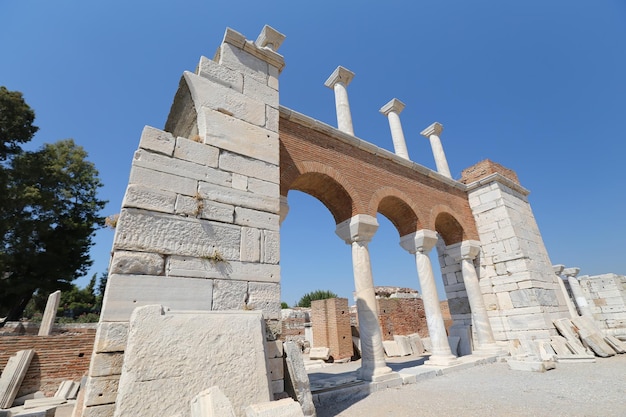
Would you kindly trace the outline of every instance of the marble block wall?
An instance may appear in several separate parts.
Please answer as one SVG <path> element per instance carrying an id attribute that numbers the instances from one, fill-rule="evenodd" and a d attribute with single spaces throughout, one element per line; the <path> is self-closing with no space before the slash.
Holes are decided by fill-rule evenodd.
<path id="1" fill-rule="evenodd" d="M 516 176 L 512 171 L 490 161 L 484 161 L 463 172 L 461 181 L 467 183 L 469 203 L 474 215 L 482 247 L 479 257 L 478 274 L 481 288 L 496 340 L 533 339 L 547 339 L 556 333 L 551 320 L 568 316 L 564 295 L 561 291 L 527 197 L 529 192 L 520 185 Z M 480 171 L 479 179 L 474 175 Z"/>
<path id="2" fill-rule="evenodd" d="M 130 315 L 136 307 L 159 304 L 175 310 L 255 310 L 261 312 L 268 341 L 274 340 L 280 331 L 279 203 L 278 76 L 284 65 L 283 57 L 276 52 L 285 36 L 266 26 L 256 41 L 247 41 L 243 35 L 228 28 L 214 59 L 202 57 L 195 72 L 184 72 L 164 129 L 145 127 L 132 162 L 131 174 L 116 228 L 108 280 L 87 383 L 83 416 L 112 416 L 126 347 Z M 269 381 L 273 390 L 282 390 L 282 375 Z"/>
<path id="3" fill-rule="evenodd" d="M 594 319 L 604 331 L 617 336 L 626 337 L 626 276 L 611 273 L 594 276 L 581 276 L 578 278 L 584 295 L 593 313 Z"/>

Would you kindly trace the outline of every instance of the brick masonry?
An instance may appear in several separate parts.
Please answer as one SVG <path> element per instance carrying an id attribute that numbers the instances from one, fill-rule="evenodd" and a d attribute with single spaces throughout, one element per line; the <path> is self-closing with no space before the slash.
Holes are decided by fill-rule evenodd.
<path id="1" fill-rule="evenodd" d="M 331 298 L 333 299 L 317 300 L 311 302 L 311 320 L 313 332 L 313 346 L 318 347 L 328 347 L 330 350 L 330 354 L 335 360 L 349 358 L 353 357 L 353 348 L 350 323 L 350 312 L 348 306 L 348 300 L 345 298 Z"/>

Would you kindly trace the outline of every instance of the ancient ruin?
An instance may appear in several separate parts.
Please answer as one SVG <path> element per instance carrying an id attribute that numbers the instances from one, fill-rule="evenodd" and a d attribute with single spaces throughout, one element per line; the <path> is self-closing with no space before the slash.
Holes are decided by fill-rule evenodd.
<path id="1" fill-rule="evenodd" d="M 524 188 L 513 171 L 487 159 L 463 171 L 459 181 L 451 176 L 441 140 L 444 127 L 436 121 L 420 133 L 431 142 L 437 172 L 410 161 L 399 116 L 405 105 L 395 97 L 379 110 L 389 121 L 394 153 L 355 138 L 347 90 L 355 74 L 340 65 L 324 83 L 335 94 L 337 129 L 279 104 L 279 78 L 286 61 L 277 51 L 285 37 L 267 25 L 254 42 L 229 28 L 213 59 L 201 57 L 195 72 L 184 72 L 163 130 L 147 126 L 140 137 L 116 230 L 106 291 L 79 414 L 85 417 L 153 415 L 159 413 L 182 416 L 229 415 L 315 415 L 309 386 L 296 343 L 281 343 L 280 282 L 280 223 L 288 214 L 289 190 L 302 191 L 319 199 L 335 217 L 337 236 L 352 248 L 360 366 L 358 378 L 376 389 L 414 382 L 425 374 L 462 363 L 461 357 L 472 356 L 478 363 L 510 355 L 511 368 L 543 371 L 561 360 L 588 360 L 624 349 L 619 337 L 626 337 L 626 277 L 612 274 L 577 278 L 578 269 L 552 266 Z M 414 256 L 420 288 L 419 304 L 378 300 L 367 246 L 378 229 L 377 212 L 388 218 L 399 232 L 399 246 Z M 353 345 L 348 304 L 336 298 L 313 306 L 319 326 L 326 326 L 321 356 L 350 360 Z M 410 311 L 423 311 L 428 338 L 417 327 L 385 326 L 380 317 L 381 307 L 403 317 Z M 428 360 L 419 368 L 394 373 L 386 362 L 386 357 L 422 353 L 428 348 Z M 430 255 L 436 249 L 452 321 L 446 325 L 437 293 Z"/>

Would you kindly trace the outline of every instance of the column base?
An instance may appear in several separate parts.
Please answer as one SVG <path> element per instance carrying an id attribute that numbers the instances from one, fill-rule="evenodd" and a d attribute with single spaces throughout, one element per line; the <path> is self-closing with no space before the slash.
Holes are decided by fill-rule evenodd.
<path id="1" fill-rule="evenodd" d="M 431 355 L 428 360 L 424 361 L 424 365 L 437 366 L 450 366 L 460 364 L 461 362 L 456 356 L 452 355 Z"/>
<path id="2" fill-rule="evenodd" d="M 378 382 L 393 378 L 397 376 L 397 374 L 393 372 L 391 368 L 387 366 L 382 367 L 374 368 L 366 368 L 362 367 L 358 369 L 357 374 L 357 378 L 366 381 Z"/>

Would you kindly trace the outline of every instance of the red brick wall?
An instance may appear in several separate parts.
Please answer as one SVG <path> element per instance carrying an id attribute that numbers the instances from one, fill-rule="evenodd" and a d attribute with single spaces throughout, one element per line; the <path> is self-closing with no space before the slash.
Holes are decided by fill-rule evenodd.
<path id="1" fill-rule="evenodd" d="M 353 350 L 350 323 L 350 313 L 348 307 L 348 300 L 345 298 L 332 298 L 334 299 L 318 300 L 312 301 L 311 306 L 311 320 L 313 331 L 313 347 L 328 347 L 330 350 L 330 354 L 335 360 L 353 357 Z"/>
<path id="2" fill-rule="evenodd" d="M 377 298 L 378 305 L 379 319 L 383 336 L 383 340 L 393 340 L 393 335 L 407 335 L 417 333 L 422 337 L 428 337 L 428 332 L 425 315 L 423 300 L 416 298 Z"/>
<path id="3" fill-rule="evenodd" d="M 520 184 L 516 172 L 490 160 L 486 159 L 462 171 L 460 182 L 468 184 L 483 178 L 494 173 L 498 173 L 518 184 Z"/>
<path id="4" fill-rule="evenodd" d="M 59 334 L 48 336 L 34 336 L 30 335 L 18 336 L 0 336 L 0 368 L 4 369 L 9 358 L 14 355 L 18 350 L 34 349 L 35 353 L 19 391 L 18 396 L 41 390 L 48 396 L 53 395 L 62 381 L 67 380 L 79 381 L 88 370 L 95 337 L 95 328 L 88 332 Z"/>

